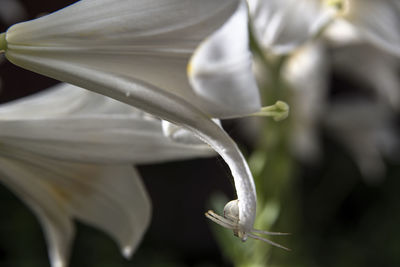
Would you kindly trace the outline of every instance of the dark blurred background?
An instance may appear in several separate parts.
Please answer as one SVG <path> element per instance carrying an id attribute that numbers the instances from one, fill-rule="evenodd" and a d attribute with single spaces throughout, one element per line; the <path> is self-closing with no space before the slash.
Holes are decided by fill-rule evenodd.
<path id="1" fill-rule="evenodd" d="M 297 216 L 294 223 L 298 226 L 299 231 L 291 236 L 303 248 L 296 253 L 286 253 L 276 258 L 274 266 L 328 267 L 332 266 L 365 267 L 369 266 L 392 267 L 400 266 L 400 169 L 398 165 L 387 162 L 387 173 L 382 182 L 375 185 L 367 185 L 363 180 L 357 167 L 344 148 L 321 130 L 324 157 L 316 164 L 311 166 L 298 163 L 291 186 L 295 193 Z M 230 198 L 234 198 L 233 188 L 228 168 L 220 158 L 211 158 L 154 165 L 138 166 L 153 203 L 153 215 L 152 222 L 141 245 L 130 261 L 124 260 L 120 254 L 117 245 L 103 233 L 77 222 L 77 235 L 72 251 L 70 267 L 84 266 L 115 267 L 130 266 L 232 266 L 221 254 L 217 244 L 214 239 L 204 212 L 211 207 L 209 200 L 213 193 L 222 192 Z M 0 186 L 0 267 L 26 267 L 49 266 L 46 247 L 40 226 L 36 219 L 23 203 L 4 187 Z M 0 67 L 0 74 L 2 81 L 2 89 L 0 93 L 0 103 L 5 102 L 37 92 L 57 83 L 57 81 L 40 76 L 3 61 Z M 30 19 L 59 9 L 76 1 L 70 0 L 20 0 L 27 12 L 25 19 Z M 224 124 L 231 135 L 241 144 L 245 152 L 251 150 L 251 145 L 245 142 L 237 122 L 228 120 Z M 1 32 L 5 31 L 9 25 L 1 21 Z M 337 87 L 346 87 L 346 81 L 342 81 Z M 300 259 L 297 264 L 292 262 L 291 257 Z M 283 204 L 294 206 L 288 202 Z"/>

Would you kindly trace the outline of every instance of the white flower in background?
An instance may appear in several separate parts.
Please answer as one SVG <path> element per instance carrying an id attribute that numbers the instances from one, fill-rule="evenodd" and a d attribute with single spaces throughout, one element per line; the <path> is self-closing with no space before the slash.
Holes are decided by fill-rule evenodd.
<path id="1" fill-rule="evenodd" d="M 325 28 L 336 27 L 335 24 L 341 24 L 339 28 L 357 32 L 360 37 L 393 54 L 400 56 L 400 3 L 396 0 L 287 0 L 279 1 L 275 0 L 271 1 L 267 0 L 248 0 L 255 36 L 262 47 L 276 53 L 289 53 L 308 40 Z M 339 39 L 343 38 L 340 33 L 336 35 Z"/>
<path id="2" fill-rule="evenodd" d="M 397 58 L 393 58 L 390 54 L 371 45 L 363 43 L 355 43 L 344 46 L 334 46 L 330 48 L 332 69 L 338 74 L 358 85 L 364 90 L 350 97 L 335 97 L 330 105 L 326 108 L 324 124 L 329 128 L 333 135 L 345 144 L 355 159 L 364 177 L 370 182 L 375 182 L 382 177 L 385 171 L 385 165 L 382 158 L 394 159 L 398 156 L 399 140 L 395 133 L 394 111 L 398 111 L 400 107 L 400 78 L 398 74 L 400 62 Z M 350 92 L 354 88 L 347 88 Z"/>
<path id="3" fill-rule="evenodd" d="M 365 40 L 375 45 L 380 48 L 397 56 L 400 56 L 400 2 L 397 0 L 328 0 L 327 2 L 334 6 L 337 6 L 336 20 L 339 21 L 343 20 L 353 26 Z"/>
<path id="4" fill-rule="evenodd" d="M 252 59 L 248 47 L 248 12 L 245 1 L 237 0 L 84 0 L 42 18 L 12 26 L 1 38 L 0 45 L 11 62 L 22 67 L 111 97 L 141 109 L 184 128 L 190 131 L 217 151 L 230 167 L 234 180 L 238 198 L 239 214 L 239 221 L 236 225 L 244 241 L 247 232 L 252 232 L 256 211 L 256 192 L 252 175 L 243 156 L 234 142 L 211 118 L 243 116 L 260 110 L 260 101 L 258 89 L 252 73 L 251 65 Z"/>
<path id="5" fill-rule="evenodd" d="M 292 110 L 291 115 L 292 117 L 291 146 L 295 155 L 308 162 L 315 161 L 320 155 L 320 146 L 318 142 L 318 125 L 323 118 L 323 113 L 327 101 L 329 86 L 328 82 L 329 66 L 325 48 L 323 44 L 319 42 L 310 42 L 296 50 L 288 59 L 283 69 L 282 75 L 289 83 L 291 91 L 291 106 Z"/>
<path id="6" fill-rule="evenodd" d="M 329 48 L 329 55 L 321 42 L 310 42 L 309 44 L 299 49 L 288 58 L 283 73 L 284 77 L 289 83 L 292 90 L 292 100 L 293 132 L 292 139 L 294 152 L 301 159 L 311 161 L 319 157 L 318 130 L 321 125 L 327 127 L 329 134 L 344 144 L 355 160 L 367 182 L 374 182 L 383 176 L 385 167 L 382 157 L 386 156 L 394 158 L 399 148 L 399 141 L 394 131 L 393 111 L 390 107 L 399 108 L 399 98 L 400 81 L 398 76 L 399 62 L 373 46 L 366 44 L 354 44 L 343 46 L 334 46 Z M 332 72 L 358 83 L 365 91 L 352 96 L 328 98 L 329 85 L 329 79 Z M 349 93 L 356 88 L 349 87 L 345 89 Z M 369 96 L 370 100 L 366 100 L 365 95 Z"/>
<path id="7" fill-rule="evenodd" d="M 138 173 L 131 163 L 149 163 L 215 155 L 214 151 L 205 144 L 189 145 L 178 143 L 164 136 L 160 120 L 147 116 L 130 106 L 74 86 L 62 83 L 49 90 L 15 101 L 0 105 L 0 182 L 9 188 L 31 208 L 38 218 L 43 228 L 49 248 L 49 256 L 53 267 L 67 266 L 70 247 L 74 237 L 74 218 L 105 231 L 117 241 L 125 257 L 130 257 L 141 240 L 150 220 L 151 206 L 149 198 Z"/>
<path id="8" fill-rule="evenodd" d="M 389 138 L 389 143 L 395 144 L 393 130 L 389 119 L 391 113 L 388 104 L 397 111 L 400 106 L 400 83 L 398 75 L 399 61 L 391 55 L 400 55 L 400 5 L 397 1 L 387 0 L 342 0 L 306 0 L 294 1 L 288 0 L 278 1 L 248 0 L 254 35 L 267 59 L 276 54 L 288 54 L 281 74 L 289 84 L 291 91 L 292 127 L 292 148 L 295 154 L 303 160 L 310 161 L 317 159 L 319 155 L 318 132 L 319 125 L 326 125 L 332 134 L 347 146 L 358 164 L 365 178 L 370 179 L 376 178 L 383 173 L 384 167 L 381 156 L 388 149 L 382 149 L 382 142 L 377 141 L 378 132 L 384 131 Z M 356 99 L 353 107 L 350 101 L 335 100 L 331 105 L 329 101 L 329 79 L 332 72 L 339 73 L 350 79 L 354 78 L 373 89 L 373 93 L 377 98 L 369 111 L 380 115 L 366 117 L 367 123 L 357 119 L 363 112 L 365 104 Z M 259 78 L 263 72 L 265 77 L 259 79 L 270 79 L 260 66 L 256 65 Z M 358 137 L 363 145 L 358 145 L 356 141 Z M 323 38 L 315 39 L 321 32 Z M 374 159 L 376 164 L 370 164 Z"/>
<path id="9" fill-rule="evenodd" d="M 315 0 L 247 0 L 249 5 L 251 25 L 254 34 L 260 46 L 264 49 L 275 54 L 285 54 L 292 51 L 304 43 L 325 23 L 326 15 L 324 16 L 322 7 L 319 1 Z"/>

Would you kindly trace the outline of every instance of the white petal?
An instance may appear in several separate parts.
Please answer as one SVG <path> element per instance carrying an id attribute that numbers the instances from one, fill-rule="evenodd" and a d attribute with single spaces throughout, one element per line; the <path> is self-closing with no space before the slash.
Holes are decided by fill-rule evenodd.
<path id="1" fill-rule="evenodd" d="M 67 266 L 69 251 L 74 235 L 74 229 L 71 218 L 77 218 L 104 231 L 113 237 L 119 244 L 122 252 L 133 251 L 140 241 L 149 223 L 151 207 L 149 199 L 137 173 L 128 165 L 89 165 L 60 162 L 39 157 L 29 154 L 19 153 L 14 150 L 10 151 L 6 148 L 3 152 L 8 153 L 6 157 L 0 156 L 0 169 L 3 175 L 1 181 L 26 202 L 36 214 L 42 225 L 49 247 L 49 255 L 53 267 Z"/>
<path id="2" fill-rule="evenodd" d="M 55 158 L 76 161 L 109 163 L 113 162 L 138 163 L 147 163 L 214 155 L 213 151 L 207 145 L 197 146 L 191 146 L 177 143 L 162 135 L 161 122 L 156 119 L 144 116 L 143 112 L 137 110 L 130 106 L 107 97 L 67 84 L 61 84 L 38 94 L 7 103 L 0 106 L 0 126 L 6 130 L 0 133 L 3 142 L 14 147 Z"/>
<path id="3" fill-rule="evenodd" d="M 50 15 L 28 22 L 15 25 L 7 31 L 8 50 L 7 54 L 12 61 L 17 64 L 12 58 L 15 53 L 35 55 L 42 58 L 49 58 L 81 65 L 147 82 L 154 86 L 164 89 L 185 99 L 189 99 L 193 105 L 204 110 L 209 107 L 202 95 L 197 95 L 192 89 L 187 78 L 186 69 L 191 55 L 200 42 L 223 24 L 237 8 L 239 0 L 205 0 L 200 2 L 195 0 L 185 1 L 174 0 L 162 1 L 150 1 L 146 0 L 132 1 L 106 0 L 84 0 Z M 219 104 L 214 107 L 218 112 Z"/>
<path id="4" fill-rule="evenodd" d="M 25 120 L 32 119 L 55 118 L 87 115 L 92 114 L 128 114 L 142 116 L 142 112 L 137 110 L 130 106 L 112 99 L 66 83 L 56 85 L 44 91 L 0 105 L 0 120 L 16 120 L 21 119 Z"/>
<path id="5" fill-rule="evenodd" d="M 29 165 L 25 165 L 21 162 L 12 160 L 10 158 L 0 157 L 1 175 L 1 182 L 3 183 L 13 191 L 34 211 L 42 225 L 46 238 L 48 244 L 49 256 L 53 267 L 65 267 L 67 264 L 67 259 L 69 255 L 70 247 L 74 234 L 74 227 L 70 218 L 67 213 L 67 207 L 64 202 L 60 201 L 56 191 L 50 187 L 40 179 L 43 171 L 35 169 L 35 172 L 31 172 L 33 167 Z M 37 178 L 35 174 L 39 174 Z"/>
<path id="6" fill-rule="evenodd" d="M 371 42 L 393 54 L 400 56 L 400 19 L 399 15 L 400 11 L 400 6 L 397 1 L 385 0 L 375 1 L 377 0 L 353 0 L 351 3 L 351 8 L 347 17 L 348 21 L 354 24 Z"/>
<path id="7" fill-rule="evenodd" d="M 248 15 L 248 11 L 245 2 L 242 2 L 238 10 L 226 23 L 226 24 L 203 42 L 192 57 L 188 69 L 189 76 L 191 84 L 196 93 L 204 97 L 209 104 L 206 109 L 218 117 L 240 116 L 253 113 L 257 111 L 261 108 L 261 102 L 257 85 L 252 70 L 252 56 L 249 50 Z"/>
<path id="8" fill-rule="evenodd" d="M 364 41 L 364 39 L 360 33 L 355 26 L 351 24 L 347 21 L 346 20 L 337 18 L 325 29 L 324 33 L 324 37 L 325 37 L 329 40 L 330 44 L 337 45 L 343 45 L 355 43 L 359 43 Z"/>
<path id="9" fill-rule="evenodd" d="M 76 118 L 61 117 L 52 119 L 12 120 L 0 121 L 0 127 L 5 130 L 0 133 L 1 142 L 13 147 L 54 158 L 80 162 L 115 163 L 151 163 L 197 157 L 213 156 L 214 154 L 211 148 L 203 144 L 194 146 L 176 142 L 163 135 L 160 120 L 140 118 L 128 115 L 109 115 L 87 116 Z"/>
<path id="10" fill-rule="evenodd" d="M 292 51 L 309 39 L 310 36 L 316 32 L 328 21 L 331 16 L 330 12 L 325 12 L 320 1 L 314 0 L 248 0 L 252 22 L 253 31 L 257 40 L 263 49 L 267 51 L 271 51 L 278 54 L 285 54 Z"/>
<path id="11" fill-rule="evenodd" d="M 236 8 L 238 2 L 218 0 L 214 1 L 206 0 L 201 2 L 195 1 L 165 0 L 140 0 L 130 1 L 108 0 L 83 0 L 53 13 L 35 20 L 13 26 L 8 32 L 11 41 L 20 44 L 29 43 L 30 45 L 50 43 L 56 45 L 76 44 L 78 45 L 91 43 L 91 45 L 102 44 L 124 44 L 120 40 L 131 42 L 130 45 L 143 45 L 143 41 L 147 41 L 155 45 L 160 41 L 159 45 L 167 45 L 180 44 L 179 48 L 188 45 L 197 45 L 198 37 L 206 37 L 212 30 L 205 27 L 219 27 L 230 15 Z M 188 34 L 187 38 L 182 38 L 181 33 Z M 170 42 L 165 42 L 168 37 Z"/>

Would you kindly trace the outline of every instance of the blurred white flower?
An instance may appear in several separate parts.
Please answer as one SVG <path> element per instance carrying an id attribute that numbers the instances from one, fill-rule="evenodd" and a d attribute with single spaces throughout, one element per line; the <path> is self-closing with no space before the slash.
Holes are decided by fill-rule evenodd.
<path id="1" fill-rule="evenodd" d="M 394 109 L 399 109 L 399 97 L 400 82 L 398 74 L 399 62 L 378 49 L 368 44 L 358 43 L 343 46 L 335 45 L 329 48 L 329 53 L 323 43 L 314 41 L 299 49 L 288 58 L 283 73 L 284 78 L 289 82 L 292 93 L 292 109 L 293 123 L 292 146 L 296 155 L 302 160 L 313 161 L 319 157 L 318 131 L 321 126 L 327 127 L 329 134 L 344 144 L 352 155 L 367 182 L 373 182 L 382 177 L 385 171 L 383 156 L 396 156 L 399 141 L 395 134 L 393 121 Z M 366 88 L 364 96 L 340 97 L 329 98 L 328 92 L 330 85 L 330 78 L 333 72 L 353 81 Z M 348 93 L 356 88 L 341 88 Z M 370 100 L 366 100 L 365 95 L 369 95 Z M 372 92 L 367 92 L 368 88 L 372 88 Z"/>
<path id="2" fill-rule="evenodd" d="M 239 227 L 243 233 L 252 230 L 256 212 L 256 195 L 253 177 L 243 156 L 234 142 L 219 126 L 212 121 L 212 117 L 232 117 L 245 115 L 260 110 L 259 92 L 251 70 L 252 59 L 248 49 L 248 13 L 247 6 L 243 0 L 137 0 L 133 1 L 107 0 L 84 0 L 42 18 L 12 26 L 0 39 L 0 45 L 11 62 L 22 67 L 111 97 L 141 109 L 156 116 L 188 129 L 218 152 L 231 168 L 239 201 Z"/>
<path id="3" fill-rule="evenodd" d="M 253 22 L 252 26 L 257 40 L 263 48 L 279 54 L 291 52 L 311 38 L 315 37 L 321 30 L 328 30 L 332 27 L 343 29 L 354 31 L 358 36 L 391 53 L 400 56 L 400 19 L 399 15 L 400 9 L 400 3 L 396 0 L 287 0 L 279 1 L 275 0 L 271 1 L 263 0 L 248 0 L 251 15 Z M 335 37 L 339 39 L 347 39 L 348 35 L 338 34 L 331 33 L 331 37 Z"/>
<path id="4" fill-rule="evenodd" d="M 337 20 L 344 20 L 353 26 L 362 36 L 366 40 L 379 47 L 397 56 L 400 56 L 400 3 L 396 0 L 348 0 L 334 1 L 330 0 L 329 2 L 336 2 L 340 3 L 336 17 Z"/>
<path id="5" fill-rule="evenodd" d="M 37 216 L 43 228 L 48 243 L 50 260 L 53 267 L 67 266 L 70 247 L 74 237 L 74 218 L 105 231 L 117 241 L 125 257 L 130 257 L 140 241 L 149 223 L 151 212 L 151 204 L 139 175 L 131 163 L 149 163 L 215 155 L 214 151 L 205 144 L 189 145 L 178 143 L 164 136 L 160 120 L 147 116 L 130 106 L 74 86 L 66 84 L 61 84 L 53 88 L 26 98 L 0 105 L 0 182 L 7 186 L 29 206 Z"/>
<path id="6" fill-rule="evenodd" d="M 319 157 L 318 129 L 321 124 L 329 127 L 331 133 L 348 147 L 366 178 L 377 176 L 383 173 L 384 167 L 379 151 L 381 146 L 374 136 L 377 131 L 394 132 L 387 119 L 392 112 L 388 106 L 397 111 L 400 107 L 400 83 L 398 75 L 399 60 L 391 55 L 400 55 L 400 4 L 393 0 L 326 0 L 276 1 L 248 0 L 254 35 L 267 60 L 277 54 L 287 54 L 281 75 L 289 83 L 291 96 L 292 133 L 291 138 L 293 152 L 302 160 L 313 161 Z M 353 107 L 349 102 L 335 101 L 331 106 L 329 98 L 330 77 L 333 71 L 344 75 L 350 79 L 356 79 L 371 88 L 376 99 L 370 110 L 382 116 L 370 116 L 363 118 L 369 122 L 361 125 L 357 115 L 364 106 L 359 104 L 357 99 Z M 257 63 L 259 80 L 265 84 L 270 77 Z M 368 139 L 369 145 L 356 145 L 357 138 L 362 143 Z M 367 157 L 370 161 L 375 160 L 375 164 L 367 163 Z M 395 136 L 386 133 L 385 136 Z M 392 138 L 390 143 L 395 143 Z"/>
<path id="7" fill-rule="evenodd" d="M 292 110 L 291 114 L 292 118 L 291 145 L 294 154 L 303 160 L 309 162 L 317 160 L 320 155 L 320 146 L 318 140 L 318 126 L 323 117 L 323 113 L 327 100 L 327 96 L 329 88 L 328 80 L 329 70 L 329 64 L 324 45 L 319 42 L 311 42 L 298 49 L 289 57 L 283 69 L 282 76 L 289 82 L 291 91 L 291 106 Z"/>
<path id="8" fill-rule="evenodd" d="M 369 182 L 375 182 L 384 175 L 385 171 L 384 157 L 391 159 L 398 157 L 399 142 L 394 121 L 395 111 L 400 110 L 400 78 L 398 74 L 400 61 L 387 52 L 365 43 L 353 43 L 348 45 L 330 47 L 332 68 L 337 74 L 358 85 L 363 90 L 350 97 L 335 97 L 327 107 L 324 115 L 325 119 L 324 123 L 333 135 L 346 145 L 359 167 L 364 177 Z M 355 88 L 346 88 L 346 92 L 350 92 Z"/>
<path id="9" fill-rule="evenodd" d="M 322 11 L 324 11 L 319 0 L 247 0 L 249 6 L 251 23 L 252 29 L 257 41 L 262 48 L 268 52 L 276 54 L 286 54 L 297 48 L 304 43 L 324 25 L 330 17 Z"/>

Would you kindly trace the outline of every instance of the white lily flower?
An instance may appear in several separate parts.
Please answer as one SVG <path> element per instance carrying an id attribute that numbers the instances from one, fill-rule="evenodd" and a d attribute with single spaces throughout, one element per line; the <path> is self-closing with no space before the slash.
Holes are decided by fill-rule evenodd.
<path id="1" fill-rule="evenodd" d="M 322 30 L 330 23 L 340 23 L 340 25 L 349 24 L 366 40 L 398 56 L 400 55 L 400 33 L 399 29 L 400 21 L 400 5 L 397 0 L 287 0 L 282 1 L 256 0 L 248 0 L 252 18 L 255 35 L 261 46 L 265 49 L 269 49 L 276 53 L 289 53 Z M 347 25 L 345 29 L 350 29 Z M 338 38 L 342 38 L 339 33 Z"/>
<path id="2" fill-rule="evenodd" d="M 398 138 L 395 137 L 391 111 L 387 104 L 398 109 L 399 93 L 398 61 L 386 53 L 371 45 L 363 43 L 354 43 L 344 46 L 335 45 L 331 49 L 329 58 L 322 44 L 314 41 L 302 47 L 290 55 L 283 70 L 283 75 L 289 82 L 292 90 L 293 130 L 292 140 L 294 151 L 300 159 L 313 160 L 317 158 L 319 149 L 317 129 L 321 126 L 326 126 L 330 134 L 344 144 L 351 154 L 367 182 L 375 182 L 382 177 L 386 167 L 382 159 L 383 155 L 392 156 L 398 147 Z M 375 96 L 374 101 L 368 101 L 353 97 L 346 100 L 337 97 L 329 101 L 328 91 L 329 87 L 328 80 L 332 71 L 354 81 L 358 81 L 368 89 L 372 88 L 374 92 L 366 92 L 370 96 Z M 341 88 L 350 91 L 355 88 Z"/>
<path id="3" fill-rule="evenodd" d="M 149 163 L 201 155 L 207 156 L 212 154 L 209 147 L 203 143 L 194 147 L 175 142 L 171 142 L 168 138 L 164 138 L 160 121 L 147 116 L 130 106 L 100 95 L 66 84 L 62 84 L 38 94 L 5 104 L 0 107 L 0 118 L 3 130 L 0 135 L 3 139 L 7 138 L 7 143 L 17 148 L 31 151 L 45 156 L 67 160 L 78 160 L 81 162 L 124 163 Z M 86 123 L 90 119 L 90 124 Z M 113 137 L 118 134 L 118 138 Z"/>
<path id="4" fill-rule="evenodd" d="M 77 79 L 77 72 L 69 69 L 86 68 L 96 73 L 104 73 L 140 84 L 146 83 L 188 101 L 195 107 L 201 110 L 205 110 L 214 117 L 232 117 L 238 115 L 245 115 L 259 110 L 260 106 L 258 90 L 251 75 L 251 58 L 248 50 L 246 5 L 238 0 L 205 1 L 201 3 L 194 1 L 169 0 L 168 2 L 136 0 L 125 1 L 109 0 L 84 0 L 50 15 L 31 21 L 12 26 L 6 33 L 7 52 L 6 57 L 15 64 L 34 71 L 63 80 Z M 236 75 L 240 77 L 247 74 L 244 89 L 242 84 L 236 84 Z M 218 82 L 218 78 L 226 83 L 201 86 L 196 84 L 212 81 Z M 194 56 L 189 67 L 187 66 L 192 54 L 201 43 L 198 51 L 202 56 Z M 130 93 L 127 87 L 122 93 L 126 103 Z M 229 19 L 227 23 L 206 41 L 202 41 L 225 23 Z M 195 87 L 190 86 L 186 71 L 187 67 L 190 74 L 191 82 Z M 105 94 L 107 90 L 98 88 L 98 92 Z M 65 65 L 63 71 L 58 70 L 61 64 Z M 229 93 L 230 101 L 226 103 L 226 97 Z M 114 88 L 119 84 L 114 80 Z M 51 66 L 52 72 L 47 71 Z M 232 46 L 233 41 L 238 43 Z"/>
<path id="5" fill-rule="evenodd" d="M 213 150 L 205 145 L 190 146 L 175 142 L 163 135 L 161 121 L 147 116 L 127 105 L 108 98 L 68 84 L 62 84 L 44 92 L 0 106 L 0 181 L 18 195 L 36 214 L 43 228 L 49 248 L 49 256 L 53 267 L 62 267 L 67 265 L 70 247 L 74 237 L 74 228 L 73 219 L 77 219 L 105 231 L 117 241 L 125 257 L 130 257 L 141 240 L 150 220 L 151 204 L 137 171 L 132 167 L 131 163 L 151 163 L 169 160 L 215 155 Z"/>
<path id="6" fill-rule="evenodd" d="M 239 213 L 239 221 L 237 225 L 244 240 L 247 233 L 252 231 L 256 212 L 256 193 L 253 179 L 245 159 L 232 139 L 216 124 L 212 121 L 211 117 L 231 117 L 245 115 L 260 110 L 260 101 L 257 87 L 252 75 L 251 60 L 248 50 L 247 7 L 244 1 L 238 0 L 98 0 L 82 0 L 57 12 L 41 18 L 12 26 L 1 38 L 0 45 L 5 51 L 6 57 L 13 63 L 24 68 L 106 95 L 141 109 L 156 116 L 188 129 L 217 151 L 228 164 L 232 172 L 238 197 Z M 196 49 L 191 64 L 187 65 Z"/>

